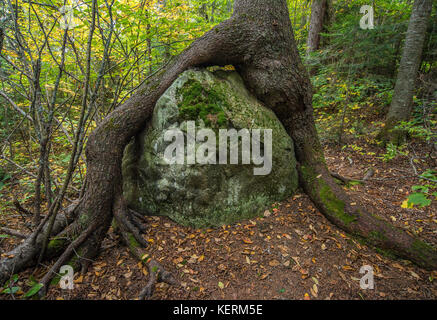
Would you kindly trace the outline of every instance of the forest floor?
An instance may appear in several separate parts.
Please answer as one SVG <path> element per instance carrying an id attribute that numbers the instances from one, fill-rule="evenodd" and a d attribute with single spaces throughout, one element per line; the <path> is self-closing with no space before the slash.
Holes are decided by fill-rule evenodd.
<path id="1" fill-rule="evenodd" d="M 158 284 L 152 299 L 370 299 L 437 299 L 437 271 L 426 271 L 405 260 L 394 259 L 363 244 L 347 235 L 324 218 L 305 194 L 297 194 L 286 201 L 274 205 L 262 216 L 233 225 L 215 229 L 199 230 L 181 226 L 164 217 L 149 217 L 149 231 L 145 238 L 150 244 L 149 253 L 180 281 L 180 286 Z M 386 151 L 382 148 L 368 144 L 364 139 L 357 139 L 354 144 L 366 152 L 357 152 L 355 148 L 324 147 L 329 169 L 344 176 L 361 179 L 368 168 L 372 167 L 375 171 L 373 178 L 365 183 L 349 187 L 345 190 L 363 204 L 370 212 L 374 212 L 395 225 L 402 227 L 437 246 L 437 211 L 434 203 L 424 209 L 400 207 L 413 186 L 418 183 L 417 178 L 411 178 L 413 170 L 407 157 L 399 157 L 386 163 L 378 157 Z M 135 299 L 147 282 L 147 269 L 131 256 L 126 248 L 119 244 L 117 235 L 111 229 L 103 245 L 102 252 L 85 275 L 75 274 L 75 286 L 73 290 L 62 290 L 56 285 L 52 286 L 46 299 Z M 29 288 L 26 282 L 32 272 L 35 279 L 40 279 L 48 269 L 49 265 L 19 273 L 19 284 L 22 288 L 16 295 L 16 299 Z M 373 266 L 375 274 L 375 288 L 366 290 L 360 289 L 360 268 L 365 265 Z M 0 214 L 0 223 L 25 232 L 21 218 L 12 210 Z M 0 239 L 0 251 L 5 252 L 19 242 L 13 238 Z M 10 195 L 2 193 L 1 201 L 10 201 Z M 10 295 L 0 294 L 0 299 L 12 299 Z"/>

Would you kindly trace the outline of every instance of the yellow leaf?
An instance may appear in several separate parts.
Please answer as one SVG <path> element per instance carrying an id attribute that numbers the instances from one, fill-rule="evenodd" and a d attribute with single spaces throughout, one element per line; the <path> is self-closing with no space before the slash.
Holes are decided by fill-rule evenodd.
<path id="1" fill-rule="evenodd" d="M 408 202 L 408 198 L 407 200 L 404 200 L 401 206 L 403 208 L 413 208 L 413 205 Z"/>
<path id="2" fill-rule="evenodd" d="M 273 260 L 269 262 L 269 265 L 273 267 L 278 266 L 280 264 L 277 260 Z"/>

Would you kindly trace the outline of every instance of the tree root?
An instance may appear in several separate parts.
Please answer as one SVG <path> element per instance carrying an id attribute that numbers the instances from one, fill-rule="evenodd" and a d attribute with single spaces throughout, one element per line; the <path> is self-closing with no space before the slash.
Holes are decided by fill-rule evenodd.
<path id="1" fill-rule="evenodd" d="M 0 284 L 2 284 L 13 274 L 22 270 L 27 267 L 35 265 L 37 257 L 42 245 L 43 238 L 43 234 L 47 227 L 41 227 L 42 232 L 36 234 L 32 234 L 25 239 L 24 242 L 19 245 L 11 251 L 6 254 L 6 258 L 0 259 Z M 68 224 L 69 219 L 67 218 L 67 214 L 59 214 L 56 220 L 52 231 L 52 235 L 56 235 L 63 230 Z M 58 246 L 50 249 L 47 256 L 51 256 L 63 250 L 64 246 Z"/>
<path id="2" fill-rule="evenodd" d="M 139 295 L 139 299 L 143 300 L 152 296 L 157 282 L 163 282 L 172 285 L 177 285 L 178 283 L 171 273 L 167 271 L 156 261 L 150 258 L 145 249 L 149 246 L 142 236 L 147 230 L 139 220 L 146 220 L 141 215 L 132 210 L 128 209 L 121 195 L 116 202 L 116 209 L 114 212 L 114 217 L 118 230 L 121 235 L 124 242 L 127 246 L 134 257 L 148 266 L 149 274 L 149 279 L 146 285 Z"/>
<path id="3" fill-rule="evenodd" d="M 39 292 L 40 297 L 45 296 L 48 288 L 49 283 L 59 268 L 67 262 L 70 258 L 74 252 L 88 237 L 96 228 L 97 226 L 96 224 L 92 224 L 67 247 L 62 254 L 55 263 L 45 275 L 40 282 L 43 286 L 41 288 Z"/>
<path id="4" fill-rule="evenodd" d="M 175 279 L 172 274 L 164 269 L 161 264 L 154 260 L 151 260 L 148 264 L 149 275 L 149 279 L 146 285 L 139 295 L 139 300 L 144 300 L 152 296 L 157 282 L 162 282 L 166 283 L 170 285 L 176 285 L 179 283 Z"/>
<path id="5" fill-rule="evenodd" d="M 391 255 L 410 260 L 422 267 L 428 270 L 437 270 L 437 251 L 434 247 L 419 239 L 417 236 L 408 234 L 405 230 L 396 227 L 376 215 L 370 213 L 356 201 L 352 201 L 346 193 L 336 184 L 327 168 L 324 165 L 307 167 L 300 165 L 299 170 L 300 179 L 306 192 L 319 210 L 324 214 L 327 219 L 346 232 L 363 240 L 370 245 L 378 248 Z"/>
<path id="6" fill-rule="evenodd" d="M 343 176 L 338 173 L 334 172 L 330 172 L 331 176 L 340 181 L 344 184 L 355 183 L 365 184 L 374 174 L 374 170 L 373 168 L 369 168 L 362 179 L 356 179 L 348 177 Z"/>
<path id="7" fill-rule="evenodd" d="M 334 172 L 330 172 L 331 176 L 340 181 L 344 184 L 346 185 L 350 183 L 362 183 L 366 182 L 364 180 L 360 180 L 347 177 L 346 177 Z"/>
<path id="8" fill-rule="evenodd" d="M 34 214 L 34 213 L 24 208 L 16 198 L 14 195 L 14 198 L 13 203 L 16 209 L 19 213 L 22 213 L 29 216 L 33 216 Z"/>
<path id="9" fill-rule="evenodd" d="M 142 234 L 146 233 L 146 229 L 137 216 L 132 211 L 128 209 L 121 195 L 117 201 L 116 208 L 114 211 L 114 217 L 117 226 L 120 230 L 124 240 L 129 247 L 138 245 L 142 246 L 146 248 L 149 246 L 142 236 Z"/>
<path id="10" fill-rule="evenodd" d="M 9 235 L 23 239 L 25 239 L 30 235 L 24 234 L 23 234 L 15 230 L 3 227 L 0 227 L 0 232 L 2 232 Z"/>

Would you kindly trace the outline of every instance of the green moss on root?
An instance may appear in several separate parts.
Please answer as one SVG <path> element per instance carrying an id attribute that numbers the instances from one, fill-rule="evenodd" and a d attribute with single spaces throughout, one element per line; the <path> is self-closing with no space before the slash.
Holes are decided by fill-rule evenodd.
<path id="1" fill-rule="evenodd" d="M 51 251 L 52 250 L 59 250 L 63 248 L 65 244 L 66 239 L 53 238 L 55 239 L 50 240 L 48 244 L 47 245 L 47 249 Z"/>
<path id="2" fill-rule="evenodd" d="M 417 239 L 413 241 L 411 248 L 411 250 L 418 254 L 423 260 L 428 261 L 430 257 L 430 254 L 434 253 L 434 255 L 436 254 L 436 250 L 430 245 L 423 241 Z"/>
<path id="3" fill-rule="evenodd" d="M 132 251 L 133 250 L 137 248 L 141 247 L 141 246 L 137 241 L 133 235 L 134 234 L 129 233 L 128 235 L 129 247 Z"/>
<path id="4" fill-rule="evenodd" d="M 397 260 L 398 258 L 397 254 L 393 251 L 388 249 L 384 249 L 380 247 L 373 246 L 375 251 L 386 258 L 393 259 L 393 260 Z"/>
<path id="5" fill-rule="evenodd" d="M 382 232 L 376 231 L 370 231 L 368 237 L 369 235 L 369 239 L 375 241 L 383 241 L 387 239 L 387 237 Z"/>
<path id="6" fill-rule="evenodd" d="M 329 186 L 324 182 L 320 181 L 320 188 L 319 195 L 322 202 L 330 212 L 332 212 L 336 218 L 337 218 L 347 225 L 355 221 L 356 217 L 345 212 L 344 207 L 345 209 L 345 203 L 336 197 Z"/>
<path id="7" fill-rule="evenodd" d="M 313 192 L 317 192 L 317 196 L 320 200 L 321 204 L 326 208 L 330 215 L 331 215 L 347 225 L 355 221 L 356 217 L 353 215 L 349 214 L 344 210 L 345 206 L 345 203 L 336 197 L 330 186 L 322 179 L 318 177 L 317 172 L 313 168 L 306 166 L 301 166 L 300 170 L 302 177 L 307 185 L 314 190 Z"/>

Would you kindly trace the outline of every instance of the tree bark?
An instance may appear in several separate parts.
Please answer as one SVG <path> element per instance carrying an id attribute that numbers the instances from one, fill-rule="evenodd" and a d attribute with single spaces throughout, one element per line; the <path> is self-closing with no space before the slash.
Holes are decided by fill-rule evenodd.
<path id="1" fill-rule="evenodd" d="M 311 11 L 311 16 L 309 29 L 307 41 L 307 55 L 319 49 L 320 41 L 320 34 L 323 28 L 324 18 L 326 14 L 327 6 L 327 0 L 313 0 Z"/>
<path id="2" fill-rule="evenodd" d="M 372 244 L 391 250 L 400 256 L 410 259 L 420 265 L 429 268 L 437 268 L 437 254 L 434 248 L 366 212 L 362 207 L 354 205 L 341 188 L 336 184 L 327 168 L 314 124 L 312 104 L 312 89 L 308 75 L 300 59 L 295 43 L 286 0 L 235 0 L 233 16 L 198 39 L 180 55 L 149 78 L 139 90 L 124 104 L 108 115 L 90 135 L 86 149 L 87 165 L 86 190 L 73 212 L 74 221 L 63 230 L 54 234 L 56 239 L 70 239 L 61 243 L 65 250 L 55 265 L 56 268 L 72 256 L 71 252 L 77 252 L 80 257 L 73 257 L 74 262 L 82 265 L 82 271 L 86 270 L 90 259 L 94 258 L 113 218 L 132 251 L 138 256 L 137 248 L 146 245 L 141 235 L 142 229 L 136 215 L 127 208 L 122 197 L 121 164 L 124 147 L 149 121 L 156 102 L 182 71 L 192 67 L 233 64 L 243 78 L 248 89 L 261 101 L 275 112 L 294 141 L 301 185 L 324 215 L 331 221 L 348 232 L 366 239 Z M 32 251 L 27 245 L 16 248 L 13 257 L 4 259 L 0 264 L 0 282 L 5 281 L 19 256 L 21 267 L 29 265 L 40 248 L 40 242 L 34 241 Z M 48 274 L 42 283 L 48 284 Z"/>
<path id="3" fill-rule="evenodd" d="M 406 35 L 404 47 L 392 100 L 387 116 L 384 128 L 379 136 L 386 142 L 390 141 L 396 144 L 400 144 L 406 135 L 400 130 L 392 130 L 402 121 L 408 121 L 411 114 L 417 74 L 419 70 L 426 33 L 427 26 L 432 10 L 432 0 L 415 0 Z"/>

